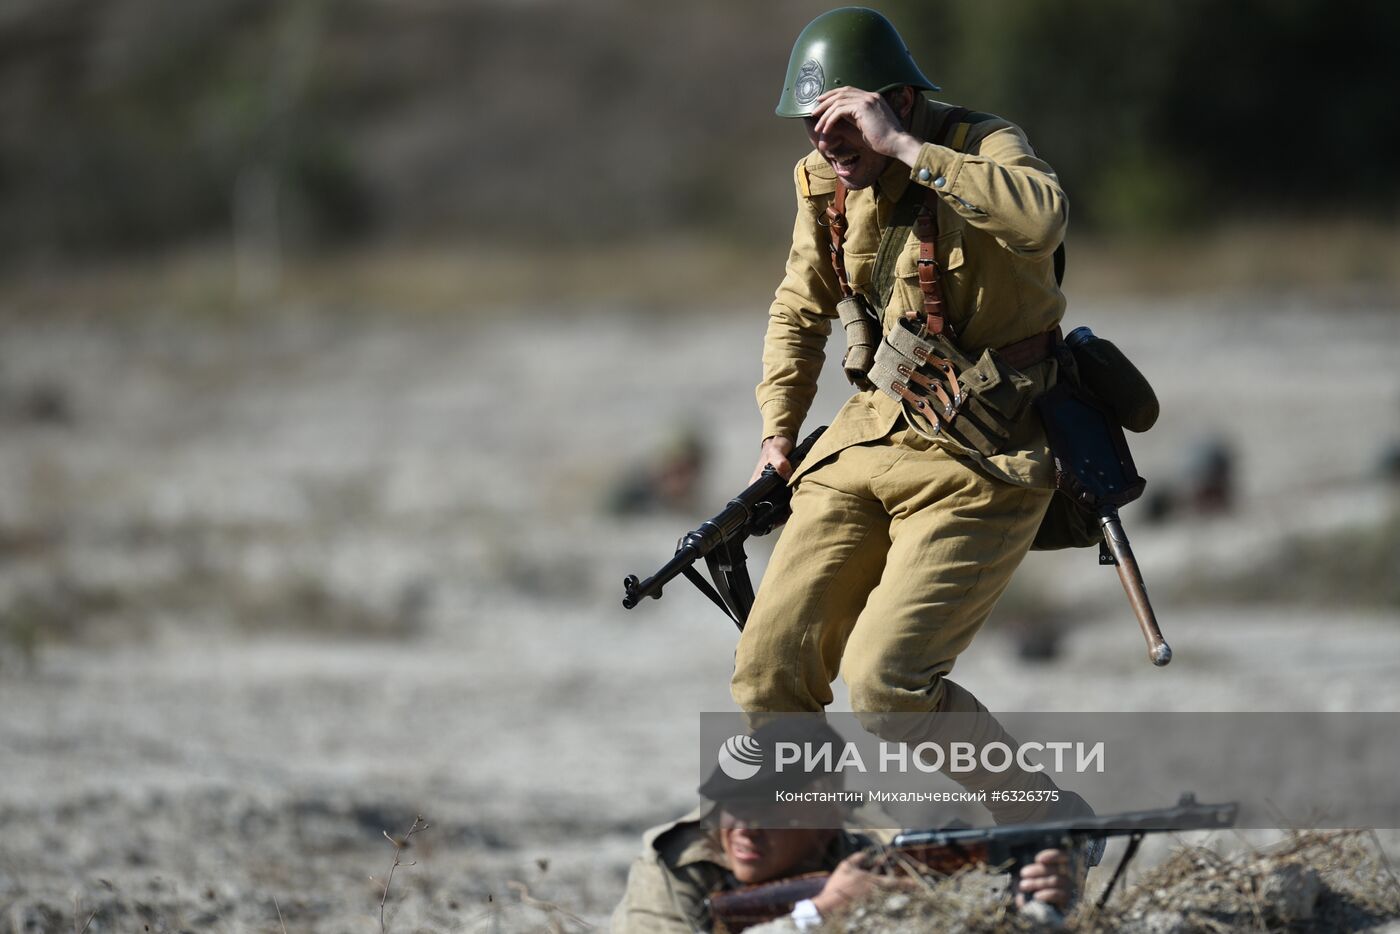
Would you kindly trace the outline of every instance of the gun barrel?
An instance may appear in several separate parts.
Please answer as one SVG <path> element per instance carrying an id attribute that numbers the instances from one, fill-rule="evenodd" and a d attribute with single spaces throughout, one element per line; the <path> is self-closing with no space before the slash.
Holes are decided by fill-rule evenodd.
<path id="1" fill-rule="evenodd" d="M 1165 640 L 1158 624 L 1146 590 L 1145 583 L 1123 527 L 1116 508 L 1107 506 L 1100 514 L 1100 522 L 1106 543 L 1115 560 L 1119 576 L 1147 644 L 1149 657 L 1153 665 L 1160 667 L 1167 665 L 1172 660 L 1172 650 Z"/>
<path id="2" fill-rule="evenodd" d="M 923 847 L 949 845 L 963 845 L 969 842 L 994 841 L 1014 841 L 1019 838 L 1036 838 L 1067 834 L 1112 836 L 1140 832 L 1157 832 L 1225 829 L 1234 825 L 1238 809 L 1237 803 L 1199 804 L 1188 794 L 1174 807 L 1134 812 L 1073 818 L 1030 824 L 1001 826 L 982 829 L 934 830 L 908 832 L 897 835 L 892 842 L 893 847 Z"/>
<path id="3" fill-rule="evenodd" d="M 757 479 L 732 500 L 717 514 L 683 537 L 673 557 L 657 572 L 641 581 L 633 574 L 625 576 L 623 608 L 631 610 L 647 597 L 659 598 L 665 585 L 725 543 L 740 543 L 748 534 L 766 534 L 782 518 L 778 515 L 787 507 L 787 481 L 769 465 Z M 795 466 L 807 455 L 825 430 L 825 426 L 815 429 L 789 456 L 789 462 Z M 754 524 L 764 526 L 755 531 Z"/>
<path id="4" fill-rule="evenodd" d="M 692 541 L 704 528 L 688 534 L 673 557 L 660 569 L 654 574 L 639 582 L 635 575 L 628 575 L 624 580 L 624 594 L 623 605 L 625 609 L 635 608 L 641 601 L 648 597 L 659 600 L 664 586 L 682 573 L 684 569 L 703 556 L 704 552 L 699 551 Z"/>

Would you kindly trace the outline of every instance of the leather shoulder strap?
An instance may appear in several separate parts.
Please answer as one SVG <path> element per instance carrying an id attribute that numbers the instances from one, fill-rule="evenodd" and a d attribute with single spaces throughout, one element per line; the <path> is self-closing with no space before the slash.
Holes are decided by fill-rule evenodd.
<path id="1" fill-rule="evenodd" d="M 911 184 L 891 219 L 891 226 L 884 229 L 878 249 L 872 284 L 882 306 L 887 304 L 893 285 L 893 265 L 899 249 L 916 223 L 923 196 L 919 187 Z M 831 241 L 832 261 L 843 296 L 852 294 L 844 264 L 844 238 L 847 227 L 845 215 L 846 187 L 838 179 L 833 200 L 826 213 Z M 973 112 L 964 107 L 954 107 L 946 112 L 929 139 L 934 142 L 958 150 L 965 144 L 970 126 L 984 119 L 990 119 L 989 115 Z M 920 228 L 936 238 L 936 228 Z M 941 298 L 935 305 L 941 309 Z"/>
<path id="2" fill-rule="evenodd" d="M 892 213 L 889 224 L 882 233 L 872 274 L 872 289 L 882 309 L 887 306 L 893 291 L 895 263 L 929 194 L 920 186 L 911 183 Z M 974 113 L 963 107 L 955 107 L 946 112 L 930 137 L 931 141 L 957 149 L 966 141 L 968 127 L 988 115 Z M 951 146 L 954 141 L 960 146 Z"/>
<path id="3" fill-rule="evenodd" d="M 853 291 L 849 283 L 844 261 L 844 240 L 847 227 L 847 220 L 845 212 L 847 189 L 838 179 L 832 201 L 825 213 L 830 239 L 831 259 L 842 295 L 847 298 L 852 295 Z"/>

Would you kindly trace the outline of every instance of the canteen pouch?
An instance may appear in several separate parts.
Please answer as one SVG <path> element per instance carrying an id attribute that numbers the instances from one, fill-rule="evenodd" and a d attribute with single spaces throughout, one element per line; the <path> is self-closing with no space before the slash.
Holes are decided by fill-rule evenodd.
<path id="1" fill-rule="evenodd" d="M 861 389 L 871 389 L 871 383 L 867 376 L 874 364 L 876 348 L 881 343 L 881 324 L 864 295 L 857 292 L 842 299 L 837 305 L 837 312 L 844 329 L 846 338 L 846 349 L 842 363 L 847 379 Z"/>
<path id="2" fill-rule="evenodd" d="M 1159 402 L 1149 382 L 1131 361 L 1111 342 L 1097 336 L 1087 327 L 1078 327 L 1064 339 L 1074 358 L 1082 388 L 1092 395 L 1123 427 L 1135 432 L 1144 432 L 1151 428 L 1160 413 Z"/>

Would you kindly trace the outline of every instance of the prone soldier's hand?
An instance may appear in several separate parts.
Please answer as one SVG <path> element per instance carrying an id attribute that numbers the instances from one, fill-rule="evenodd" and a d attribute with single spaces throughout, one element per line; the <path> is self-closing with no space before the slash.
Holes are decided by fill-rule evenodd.
<path id="1" fill-rule="evenodd" d="M 788 460 L 788 456 L 794 448 L 794 442 L 790 439 L 780 435 L 768 438 L 763 441 L 757 465 L 749 482 L 753 483 L 760 477 L 767 466 L 772 465 L 784 479 L 790 478 L 793 469 Z"/>
<path id="2" fill-rule="evenodd" d="M 833 911 L 864 898 L 878 888 L 890 887 L 896 884 L 895 879 L 875 875 L 866 868 L 868 854 L 862 852 L 851 855 L 842 861 L 827 880 L 822 890 L 811 900 L 823 917 L 829 917 Z"/>
<path id="3" fill-rule="evenodd" d="M 1017 882 L 1016 902 L 1019 908 L 1031 899 L 1048 903 L 1062 910 L 1068 909 L 1073 893 L 1073 882 L 1068 854 L 1062 849 L 1046 849 L 1037 853 L 1034 861 L 1022 867 Z"/>

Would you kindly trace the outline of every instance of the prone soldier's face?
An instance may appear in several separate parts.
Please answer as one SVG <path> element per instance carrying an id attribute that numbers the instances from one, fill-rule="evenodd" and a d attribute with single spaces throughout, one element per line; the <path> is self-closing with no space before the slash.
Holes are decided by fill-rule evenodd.
<path id="1" fill-rule="evenodd" d="M 889 157 L 876 152 L 867 145 L 862 134 L 854 124 L 847 120 L 840 120 L 821 134 L 816 131 L 817 118 L 805 117 L 803 121 L 810 143 L 833 168 L 838 178 L 851 190 L 863 189 L 875 183 L 888 165 Z"/>
<path id="2" fill-rule="evenodd" d="M 804 828 L 768 828 L 753 826 L 741 816 L 737 816 L 726 810 L 720 814 L 719 839 L 733 875 L 742 884 L 759 883 L 795 874 L 817 864 L 832 840 L 831 830 Z"/>

